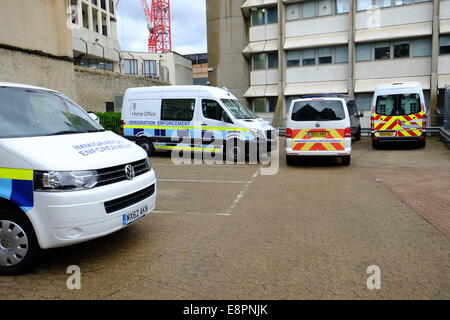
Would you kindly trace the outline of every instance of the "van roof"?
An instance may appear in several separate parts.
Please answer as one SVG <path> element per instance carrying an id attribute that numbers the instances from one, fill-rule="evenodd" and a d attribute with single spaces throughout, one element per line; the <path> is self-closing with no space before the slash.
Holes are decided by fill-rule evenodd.
<path id="1" fill-rule="evenodd" d="M 48 91 L 57 92 L 54 90 L 42 87 L 35 86 L 24 84 L 15 83 L 7 82 L 0 82 L 0 87 L 11 87 L 29 89 L 35 89 Z"/>
<path id="2" fill-rule="evenodd" d="M 413 88 L 422 90 L 422 87 L 420 83 L 418 82 L 395 82 L 393 83 L 381 84 L 377 86 L 376 90 L 384 90 L 400 88 Z"/>
<path id="3" fill-rule="evenodd" d="M 213 96 L 217 96 L 225 98 L 227 97 L 236 99 L 232 94 L 232 93 L 225 89 L 216 87 L 195 85 L 184 85 L 180 86 L 163 86 L 143 87 L 131 88 L 127 89 L 127 93 L 133 94 L 134 93 L 142 93 L 165 92 L 194 92 L 208 94 Z"/>

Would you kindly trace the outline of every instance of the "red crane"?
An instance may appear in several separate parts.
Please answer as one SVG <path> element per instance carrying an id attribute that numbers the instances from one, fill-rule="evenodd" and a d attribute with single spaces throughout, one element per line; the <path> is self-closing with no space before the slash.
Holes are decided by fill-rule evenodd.
<path id="1" fill-rule="evenodd" d="M 164 53 L 172 51 L 171 20 L 170 15 L 170 0 L 151 0 L 151 7 L 148 6 L 147 0 L 141 0 L 143 9 L 146 17 L 149 33 L 148 48 L 149 52 L 156 53 Z"/>

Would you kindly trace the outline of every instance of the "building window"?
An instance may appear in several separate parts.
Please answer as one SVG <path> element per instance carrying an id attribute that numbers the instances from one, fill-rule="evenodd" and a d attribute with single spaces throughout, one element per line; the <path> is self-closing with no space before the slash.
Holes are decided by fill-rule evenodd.
<path id="1" fill-rule="evenodd" d="M 391 49 L 390 45 L 387 43 L 380 43 L 375 45 L 374 53 L 375 55 L 375 60 L 377 60 L 390 59 L 390 55 Z"/>
<path id="2" fill-rule="evenodd" d="M 278 22 L 278 11 L 277 7 L 270 7 L 268 8 L 267 9 L 267 24 L 279 23 Z"/>
<path id="3" fill-rule="evenodd" d="M 356 59 L 358 62 L 374 60 L 392 59 L 401 58 L 420 57 L 431 56 L 431 38 L 420 38 L 422 39 L 409 40 L 405 40 L 397 42 L 366 44 L 361 44 L 356 46 Z"/>
<path id="4" fill-rule="evenodd" d="M 371 59 L 371 45 L 369 44 L 362 44 L 356 46 L 356 59 L 358 62 L 365 61 L 370 61 Z"/>
<path id="5" fill-rule="evenodd" d="M 287 54 L 287 67 L 295 67 L 300 66 L 300 51 L 288 51 Z"/>
<path id="6" fill-rule="evenodd" d="M 316 17 L 332 15 L 335 14 L 348 13 L 349 9 L 349 0 L 319 0 L 315 1 L 308 1 L 286 5 L 286 21 L 296 20 L 301 18 L 304 19 Z"/>
<path id="7" fill-rule="evenodd" d="M 137 64 L 137 60 L 133 59 L 124 59 L 124 73 L 127 74 L 138 74 Z"/>
<path id="8" fill-rule="evenodd" d="M 251 12 L 251 25 L 254 26 L 276 23 L 278 22 L 278 12 L 277 7 L 270 7 L 266 8 L 260 8 L 255 10 Z"/>
<path id="9" fill-rule="evenodd" d="M 332 49 L 330 48 L 320 48 L 318 51 L 318 63 L 321 64 L 331 64 L 332 62 Z"/>
<path id="10" fill-rule="evenodd" d="M 256 70 L 269 69 L 278 68 L 278 53 L 276 52 L 271 52 L 273 53 L 268 53 L 254 54 L 252 57 L 252 70 Z"/>
<path id="11" fill-rule="evenodd" d="M 75 62 L 76 65 L 78 65 L 89 68 L 94 69 L 106 70 L 110 71 L 114 71 L 113 68 L 113 63 L 111 62 L 105 61 L 98 59 L 82 59 L 80 60 Z"/>
<path id="12" fill-rule="evenodd" d="M 349 0 L 336 0 L 336 14 L 347 13 L 349 12 Z"/>
<path id="13" fill-rule="evenodd" d="M 318 16 L 322 16 L 331 15 L 333 14 L 332 7 L 332 0 L 319 0 L 318 3 Z"/>
<path id="14" fill-rule="evenodd" d="M 301 65 L 304 66 L 320 64 L 343 63 L 348 63 L 348 46 L 340 46 L 338 47 L 329 47 L 314 49 L 310 49 L 290 51 L 287 52 L 287 67 L 297 67 Z"/>
<path id="15" fill-rule="evenodd" d="M 302 18 L 311 18 L 316 16 L 316 12 L 315 11 L 316 7 L 316 3 L 314 1 L 310 1 L 302 4 Z"/>
<path id="16" fill-rule="evenodd" d="M 400 43 L 394 44 L 394 58 L 409 58 L 410 56 L 410 43 L 408 42 L 404 43 Z"/>
<path id="17" fill-rule="evenodd" d="M 255 70 L 266 69 L 266 54 L 254 54 L 252 57 L 252 69 Z"/>
<path id="18" fill-rule="evenodd" d="M 428 2 L 432 0 L 357 0 L 357 10 L 360 11 L 366 10 L 374 8 L 385 8 L 389 7 L 396 6 L 408 5 L 414 3 Z"/>
<path id="19" fill-rule="evenodd" d="M 359 93 L 355 94 L 355 99 L 358 110 L 371 110 L 371 107 L 373 95 L 372 93 Z"/>
<path id="20" fill-rule="evenodd" d="M 302 65 L 315 65 L 316 63 L 315 54 L 315 50 L 313 49 L 302 50 Z"/>
<path id="21" fill-rule="evenodd" d="M 156 60 L 144 60 L 144 76 L 148 76 L 155 77 L 157 74 L 157 64 Z"/>
<path id="22" fill-rule="evenodd" d="M 274 69 L 278 68 L 278 53 L 276 52 L 274 53 L 270 53 L 267 55 L 268 59 L 268 68 L 270 69 Z"/>
<path id="23" fill-rule="evenodd" d="M 335 47 L 335 63 L 347 63 L 348 61 L 348 47 L 346 46 Z"/>
<path id="24" fill-rule="evenodd" d="M 439 43 L 440 47 L 440 54 L 450 54 L 450 36 L 441 36 L 440 39 Z"/>
<path id="25" fill-rule="evenodd" d="M 432 44 L 431 39 L 427 38 L 428 39 L 417 39 L 413 41 L 413 56 L 416 57 L 431 56 L 432 50 Z"/>
<path id="26" fill-rule="evenodd" d="M 258 98 L 253 98 L 252 100 L 253 112 L 258 113 L 271 113 L 275 112 L 278 97 L 260 97 Z"/>
<path id="27" fill-rule="evenodd" d="M 194 113 L 195 105 L 195 99 L 163 99 L 162 102 L 161 116 L 161 120 L 170 121 L 192 121 Z"/>

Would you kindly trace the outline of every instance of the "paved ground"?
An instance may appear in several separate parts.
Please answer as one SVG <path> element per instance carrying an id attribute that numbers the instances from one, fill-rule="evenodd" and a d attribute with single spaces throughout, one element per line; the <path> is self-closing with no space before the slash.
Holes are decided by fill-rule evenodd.
<path id="1" fill-rule="evenodd" d="M 287 167 L 282 153 L 279 173 L 274 176 L 261 176 L 257 165 L 224 166 L 172 165 L 169 157 L 154 157 L 154 166 L 160 180 L 157 212 L 125 230 L 95 241 L 72 247 L 48 251 L 42 264 L 32 273 L 19 277 L 0 277 L 0 298 L 17 299 L 67 298 L 100 299 L 389 299 L 450 299 L 450 240 L 448 236 L 450 216 L 449 182 L 450 152 L 436 139 L 431 140 L 426 149 L 372 150 L 367 139 L 354 144 L 354 152 L 351 167 L 340 167 L 337 162 L 317 160 L 304 161 L 295 167 Z M 68 265 L 80 265 L 82 273 L 82 290 L 70 292 L 66 287 Z M 370 291 L 366 286 L 368 265 L 379 265 L 382 275 L 381 289 Z"/>

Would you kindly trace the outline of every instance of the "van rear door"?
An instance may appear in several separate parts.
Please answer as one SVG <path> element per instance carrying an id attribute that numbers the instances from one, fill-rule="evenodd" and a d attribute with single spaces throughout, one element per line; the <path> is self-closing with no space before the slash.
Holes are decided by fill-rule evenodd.
<path id="1" fill-rule="evenodd" d="M 293 144 L 292 149 L 295 151 L 340 151 L 345 149 L 345 129 L 350 126 L 347 114 L 342 101 L 337 99 L 312 99 L 310 100 L 301 100 L 294 103 L 291 116 L 292 142 Z"/>
<path id="2" fill-rule="evenodd" d="M 417 137 L 422 135 L 424 130 L 426 127 L 426 114 L 424 109 L 424 105 L 422 101 L 419 93 L 403 93 L 395 94 L 378 95 L 376 101 L 375 112 L 373 116 L 373 126 L 375 137 Z"/>

